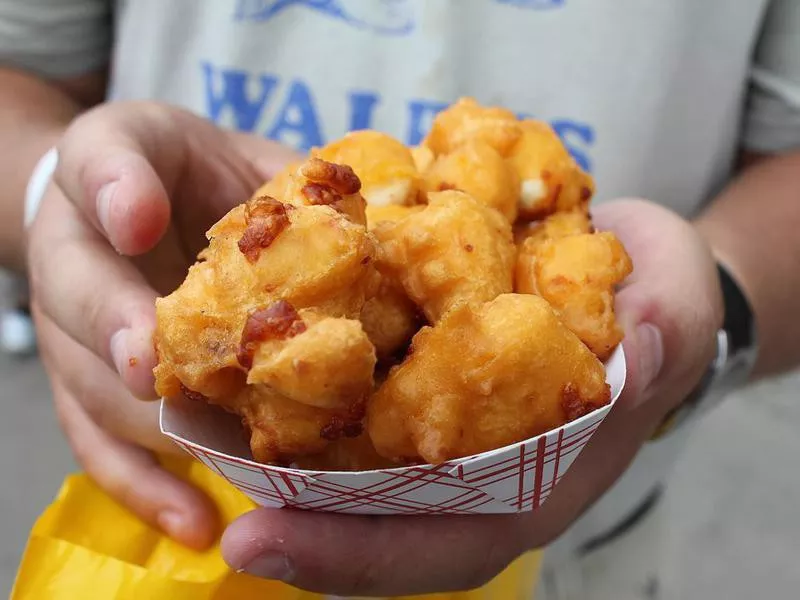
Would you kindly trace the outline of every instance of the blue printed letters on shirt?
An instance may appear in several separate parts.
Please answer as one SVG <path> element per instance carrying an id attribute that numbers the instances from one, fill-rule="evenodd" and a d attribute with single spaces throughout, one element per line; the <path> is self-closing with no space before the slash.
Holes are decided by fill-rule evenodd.
<path id="1" fill-rule="evenodd" d="M 238 0 L 234 20 L 267 21 L 291 7 L 304 7 L 324 15 L 341 21 L 356 28 L 369 30 L 382 35 L 406 35 L 414 29 L 415 24 L 409 0 Z"/>
<path id="2" fill-rule="evenodd" d="M 415 31 L 416 25 L 412 0 L 237 0 L 234 16 L 234 21 L 266 22 L 292 8 L 305 8 L 339 21 L 355 28 L 386 36 L 403 36 Z M 567 0 L 490 0 L 496 3 L 536 10 L 558 8 L 563 6 Z"/>
<path id="3" fill-rule="evenodd" d="M 326 130 L 338 136 L 342 131 L 373 128 L 381 106 L 381 95 L 376 91 L 360 89 L 349 91 L 346 96 L 349 112 L 341 123 L 323 123 L 317 107 L 313 86 L 299 78 L 284 80 L 275 75 L 266 73 L 250 73 L 246 71 L 216 66 L 209 62 L 203 62 L 201 66 L 206 96 L 206 113 L 212 121 L 234 127 L 238 130 L 257 133 L 282 142 L 301 151 L 308 151 L 311 147 L 326 144 Z M 566 118 L 552 119 L 551 124 L 577 162 L 590 173 L 592 169 L 589 151 L 595 143 L 596 132 L 590 124 Z M 412 98 L 407 100 L 403 142 L 408 145 L 417 145 L 426 134 L 435 115 L 446 107 L 447 103 L 428 99 Z"/>

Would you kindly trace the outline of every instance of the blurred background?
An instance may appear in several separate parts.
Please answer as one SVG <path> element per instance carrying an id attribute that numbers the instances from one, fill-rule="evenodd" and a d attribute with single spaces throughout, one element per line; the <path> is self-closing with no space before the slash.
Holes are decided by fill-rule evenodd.
<path id="1" fill-rule="evenodd" d="M 800 435 L 796 434 L 800 420 L 800 373 L 762 383 L 729 399 L 700 424 L 680 460 L 666 498 L 672 526 L 665 572 L 669 587 L 678 591 L 679 598 L 739 600 L 797 597 L 800 584 L 797 556 L 800 545 L 800 522 L 796 512 L 800 495 L 800 476 L 795 461 L 800 454 Z M 13 356 L 0 350 L 0 564 L 0 597 L 9 594 L 30 527 L 58 490 L 64 476 L 76 467 L 60 431 L 49 399 L 49 389 L 42 367 L 35 357 Z M 0 281 L 0 310 L 11 310 L 14 302 L 7 281 Z"/>

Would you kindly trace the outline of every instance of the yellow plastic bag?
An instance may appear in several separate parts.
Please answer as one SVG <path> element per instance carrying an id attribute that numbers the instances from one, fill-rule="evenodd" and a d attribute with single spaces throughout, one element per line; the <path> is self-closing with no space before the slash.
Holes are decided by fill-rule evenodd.
<path id="1" fill-rule="evenodd" d="M 139 600 L 143 599 L 196 600 L 245 600 L 249 598 L 268 598 L 276 600 L 323 600 L 323 596 L 300 591 L 282 583 L 265 581 L 231 571 L 224 562 L 217 546 L 203 553 L 191 551 L 165 537 L 139 520 L 107 496 L 84 475 L 73 475 L 66 479 L 54 503 L 46 509 L 34 526 L 25 551 L 11 598 L 15 600 L 59 600 L 90 599 Z M 482 600 L 532 598 L 539 569 L 539 553 L 533 553 L 522 557 L 482 589 L 464 593 L 415 597 L 415 600 Z M 164 463 L 169 469 L 204 490 L 216 503 L 226 524 L 254 506 L 250 500 L 201 464 L 187 460 L 169 459 Z"/>

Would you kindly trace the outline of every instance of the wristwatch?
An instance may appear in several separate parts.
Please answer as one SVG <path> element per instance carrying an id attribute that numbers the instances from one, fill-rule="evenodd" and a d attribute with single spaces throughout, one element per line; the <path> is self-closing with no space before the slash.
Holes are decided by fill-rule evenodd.
<path id="1" fill-rule="evenodd" d="M 689 419 L 706 413 L 731 392 L 744 385 L 750 377 L 758 355 L 758 348 L 755 318 L 750 304 L 740 287 L 724 265 L 718 263 L 717 267 L 724 305 L 724 326 L 718 330 L 716 337 L 717 353 L 698 384 L 685 400 L 668 414 L 651 439 L 660 439 Z"/>

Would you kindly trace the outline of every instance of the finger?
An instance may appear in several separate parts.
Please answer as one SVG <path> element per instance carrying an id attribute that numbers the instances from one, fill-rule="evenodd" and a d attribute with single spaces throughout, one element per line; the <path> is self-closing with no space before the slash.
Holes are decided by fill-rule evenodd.
<path id="1" fill-rule="evenodd" d="M 165 232 L 170 219 L 170 204 L 160 171 L 179 173 L 183 149 L 175 138 L 171 124 L 156 108 L 137 105 L 136 109 L 107 108 L 90 112 L 76 120 L 66 132 L 58 146 L 59 161 L 53 180 L 82 213 L 109 241 L 121 254 L 131 255 L 141 254 L 154 246 Z"/>
<path id="2" fill-rule="evenodd" d="M 127 260 L 113 252 L 97 234 L 81 222 L 74 208 L 56 192 L 46 199 L 34 227 L 29 250 L 29 262 L 37 302 L 43 310 L 58 326 L 78 343 L 97 355 L 116 371 L 134 394 L 142 398 L 154 398 L 152 370 L 157 363 L 152 338 L 155 322 L 154 306 L 156 295 L 141 275 Z"/>
<path id="3" fill-rule="evenodd" d="M 633 319 L 626 319 L 625 334 L 622 344 L 622 350 L 625 356 L 625 384 L 621 394 L 615 405 L 614 411 L 635 409 L 649 397 L 663 367 L 664 361 L 664 345 L 663 336 L 659 327 L 649 322 L 636 323 Z M 621 311 L 619 305 L 616 310 Z"/>
<path id="4" fill-rule="evenodd" d="M 45 315 L 33 305 L 42 356 L 49 372 L 56 373 L 59 379 L 72 396 L 78 399 L 91 420 L 103 430 L 120 439 L 130 441 L 151 450 L 164 454 L 168 453 L 181 454 L 180 449 L 160 432 L 159 421 L 159 404 L 142 402 L 133 397 L 120 381 L 119 377 L 93 354 L 66 335 Z"/>
<path id="5" fill-rule="evenodd" d="M 467 589 L 483 585 L 523 551 L 524 544 L 518 532 L 519 516 L 374 517 L 326 514 L 289 510 L 259 509 L 241 517 L 228 528 L 222 539 L 222 554 L 232 567 L 259 577 L 282 580 L 304 589 L 342 595 L 403 595 L 439 591 Z"/>
<path id="6" fill-rule="evenodd" d="M 626 383 L 626 397 L 634 391 L 638 394 L 637 404 L 657 393 L 660 388 L 668 387 L 673 395 L 687 392 L 696 381 L 713 354 L 714 334 L 721 308 L 714 303 L 714 295 L 708 292 L 709 282 L 715 282 L 716 276 L 713 260 L 690 224 L 671 211 L 649 202 L 638 200 L 621 200 L 601 205 L 593 214 L 598 227 L 614 231 L 624 244 L 633 262 L 633 272 L 616 297 L 616 311 L 626 332 L 626 357 L 640 362 L 640 380 Z M 635 358 L 629 347 L 635 340 L 637 348 Z"/>
<path id="7" fill-rule="evenodd" d="M 55 376 L 51 381 L 58 416 L 76 458 L 92 479 L 112 497 L 150 525 L 163 531 L 178 542 L 199 550 L 207 548 L 215 541 L 218 528 L 218 517 L 215 507 L 202 492 L 164 470 L 150 453 L 143 449 L 111 437 L 92 422 L 79 403 Z"/>
<path id="8" fill-rule="evenodd" d="M 151 249 L 165 232 L 170 218 L 170 195 L 183 195 L 190 205 L 183 218 L 190 220 L 199 207 L 203 230 L 233 206 L 245 200 L 256 187 L 273 176 L 287 164 L 298 159 L 298 155 L 281 144 L 248 134 L 223 132 L 210 123 L 188 112 L 149 103 L 121 103 L 90 112 L 75 121 L 63 137 L 59 146 L 59 160 L 54 179 L 85 216 L 123 254 L 136 255 Z M 214 211 L 214 219 L 209 222 L 205 211 L 217 205 L 220 210 Z M 210 192 L 215 196 L 198 204 L 197 200 Z"/>

